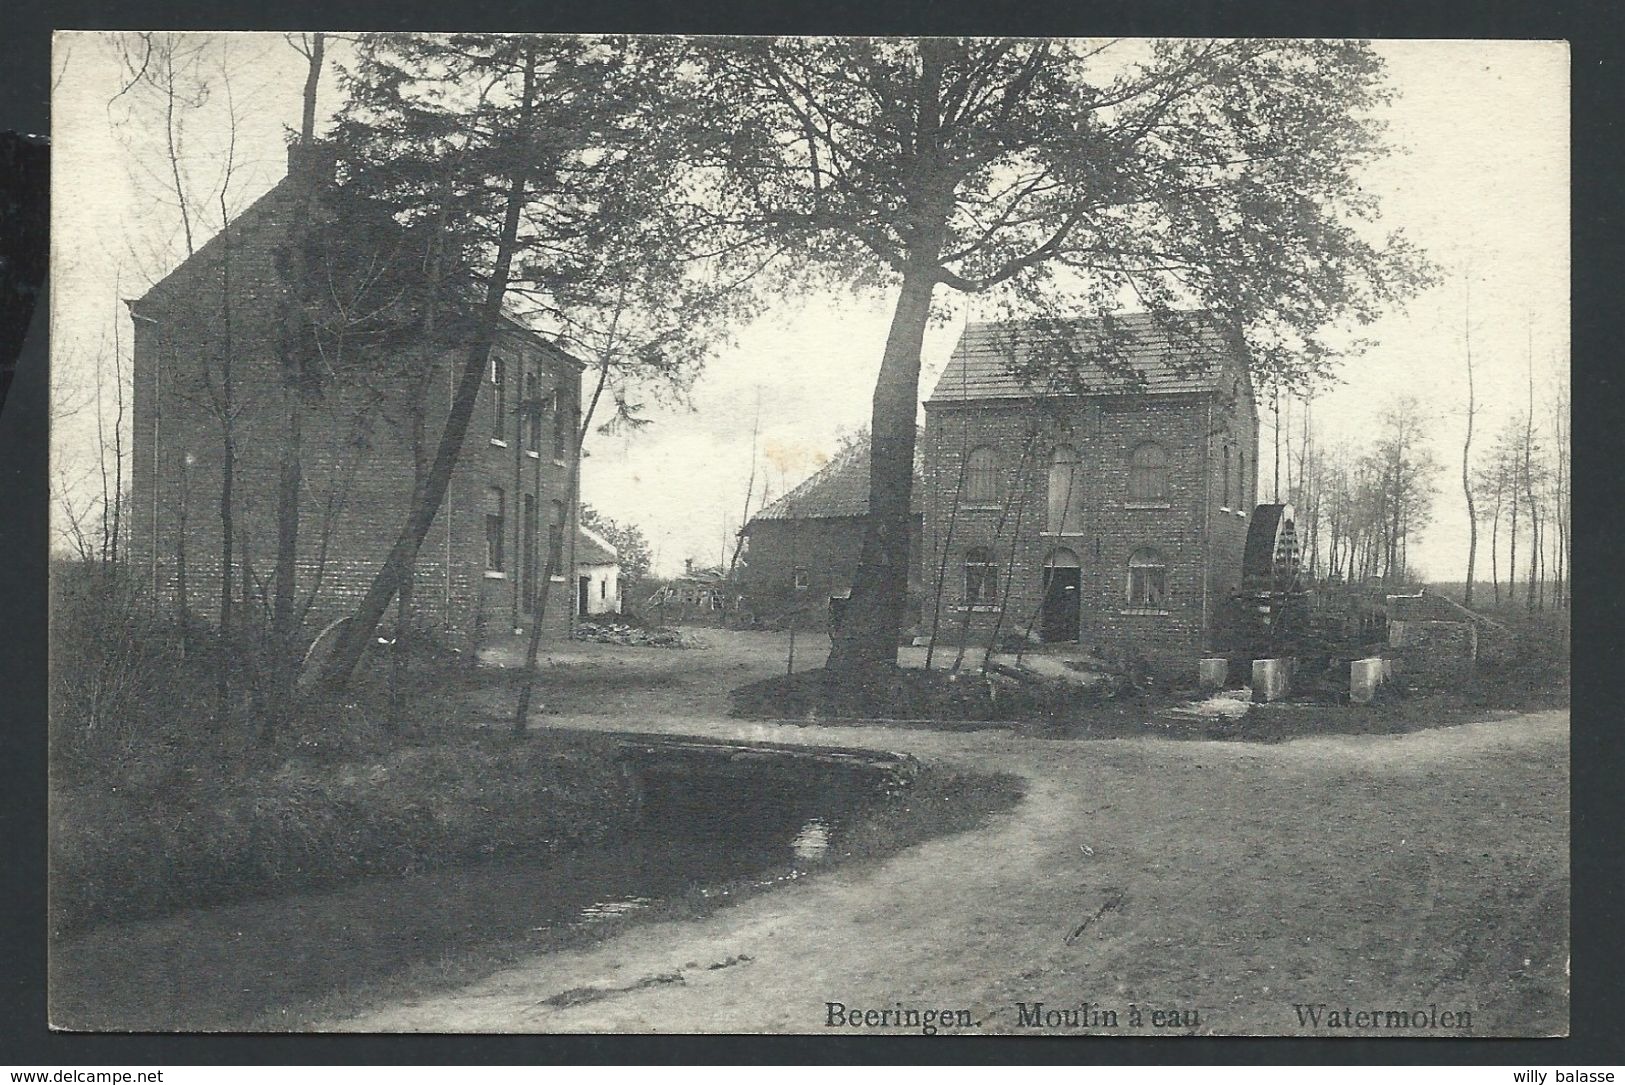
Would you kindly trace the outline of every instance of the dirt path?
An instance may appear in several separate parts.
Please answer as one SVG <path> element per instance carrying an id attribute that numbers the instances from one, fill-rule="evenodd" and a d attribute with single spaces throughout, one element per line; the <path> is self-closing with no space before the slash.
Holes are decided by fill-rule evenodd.
<path id="1" fill-rule="evenodd" d="M 1078 1032 L 1268 1034 L 1307 1032 L 1296 1006 L 1423 1012 L 1428 1027 L 1377 1029 L 1384 1034 L 1461 1033 L 1430 1009 L 1470 1014 L 1470 1035 L 1549 1035 L 1567 1031 L 1568 716 L 1552 712 L 1396 736 L 1328 736 L 1270 746 L 1157 740 L 1049 741 L 993 731 L 968 733 L 760 724 L 712 717 L 575 715 L 547 718 L 546 724 L 881 748 L 1024 776 L 1029 792 L 1020 806 L 977 831 L 933 840 L 879 863 L 836 869 L 699 919 L 648 924 L 589 948 L 533 958 L 461 990 L 401 1003 L 321 1027 L 361 1031 L 831 1032 L 827 1002 L 859 1010 L 964 1009 L 972 1032 L 1027 1032 L 1016 1005 L 1113 1010 L 1117 1021 Z M 1153 1011 L 1176 1014 L 1159 1027 Z"/>

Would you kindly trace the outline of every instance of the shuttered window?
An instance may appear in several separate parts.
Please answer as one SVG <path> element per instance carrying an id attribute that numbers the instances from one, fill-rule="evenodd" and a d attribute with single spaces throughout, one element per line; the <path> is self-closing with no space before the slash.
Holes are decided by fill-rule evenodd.
<path id="1" fill-rule="evenodd" d="M 999 470 L 997 452 L 991 446 L 980 446 L 969 451 L 966 469 L 964 503 L 970 505 L 997 505 L 1000 499 Z"/>
<path id="2" fill-rule="evenodd" d="M 1128 501 L 1139 504 L 1164 503 L 1168 501 L 1168 458 L 1166 450 L 1156 442 L 1146 442 L 1139 445 L 1133 450 L 1130 463 Z"/>

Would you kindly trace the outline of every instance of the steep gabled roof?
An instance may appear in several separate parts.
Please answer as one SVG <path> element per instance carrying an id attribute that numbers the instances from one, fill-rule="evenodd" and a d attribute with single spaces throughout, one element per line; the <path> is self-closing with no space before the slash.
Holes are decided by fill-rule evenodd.
<path id="1" fill-rule="evenodd" d="M 200 269 L 207 268 L 222 258 L 228 243 L 239 244 L 261 228 L 278 226 L 285 230 L 295 193 L 289 178 L 285 176 L 275 184 L 149 288 L 142 296 L 132 301 L 132 306 L 159 307 L 178 296 L 185 297 L 192 277 Z"/>
<path id="2" fill-rule="evenodd" d="M 1203 311 L 1165 313 L 1130 313 L 1095 319 L 980 322 L 967 326 L 927 402 L 935 403 L 1031 397 L 1040 394 L 1158 394 L 1213 391 L 1225 388 L 1236 354 L 1218 321 Z M 1039 374 L 1051 375 L 1047 382 Z"/>
<path id="3" fill-rule="evenodd" d="M 132 309 L 147 315 L 177 301 L 190 304 L 197 274 L 212 275 L 211 267 L 222 261 L 228 245 L 246 245 L 260 230 L 277 230 L 284 234 L 290 229 L 299 192 L 291 174 L 283 177 L 143 294 L 129 303 Z M 355 194 L 354 190 L 330 180 L 319 181 L 315 192 L 320 205 L 315 215 L 319 222 L 343 215 L 346 230 L 367 229 L 398 232 L 392 236 L 410 239 L 410 234 L 379 205 Z M 555 359 L 583 372 L 588 366 L 558 343 L 531 327 L 510 296 L 504 300 L 501 317 L 504 328 L 550 353 Z M 460 287 L 472 312 L 483 303 L 484 289 L 471 280 Z"/>
<path id="4" fill-rule="evenodd" d="M 584 525 L 578 524 L 575 557 L 576 564 L 609 565 L 618 563 L 618 550 L 605 538 Z"/>
<path id="5" fill-rule="evenodd" d="M 840 453 L 818 472 L 778 499 L 758 511 L 753 520 L 775 520 L 867 516 L 870 479 L 870 448 L 867 440 L 858 440 Z M 911 493 L 911 512 L 923 513 L 922 444 L 917 439 L 915 449 L 914 480 Z"/>

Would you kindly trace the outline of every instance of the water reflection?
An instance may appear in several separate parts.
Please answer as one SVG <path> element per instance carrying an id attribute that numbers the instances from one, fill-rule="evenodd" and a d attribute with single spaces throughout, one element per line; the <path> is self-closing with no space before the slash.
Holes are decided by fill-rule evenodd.
<path id="1" fill-rule="evenodd" d="M 614 898 L 594 903 L 582 909 L 579 915 L 580 922 L 592 923 L 623 916 L 646 907 L 653 902 L 652 898 L 637 896 Z"/>
<path id="2" fill-rule="evenodd" d="M 796 859 L 803 862 L 812 861 L 822 858 L 827 851 L 830 843 L 831 827 L 823 818 L 813 818 L 805 823 L 791 842 L 791 849 Z"/>

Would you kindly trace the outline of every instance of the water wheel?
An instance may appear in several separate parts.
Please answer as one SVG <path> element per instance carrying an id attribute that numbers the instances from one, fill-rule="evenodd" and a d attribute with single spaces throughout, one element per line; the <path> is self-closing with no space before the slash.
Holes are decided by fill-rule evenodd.
<path id="1" fill-rule="evenodd" d="M 1282 593 L 1301 590 L 1301 555 L 1295 527 L 1294 510 L 1290 504 L 1265 504 L 1256 507 L 1250 522 L 1243 558 L 1243 582 L 1250 589 Z"/>
<path id="2" fill-rule="evenodd" d="M 1302 580 L 1301 555 L 1292 505 L 1282 503 L 1257 505 L 1251 518 L 1243 556 L 1241 599 L 1252 627 L 1250 639 L 1260 648 L 1276 651 L 1304 629 L 1307 613 L 1307 599 Z"/>

